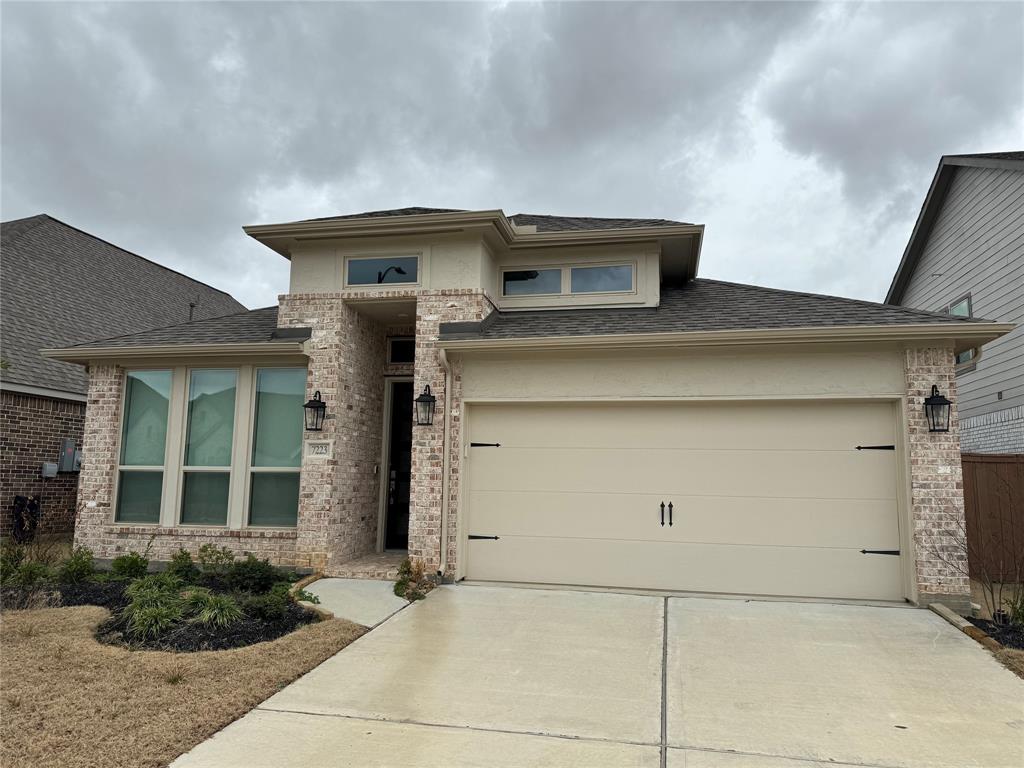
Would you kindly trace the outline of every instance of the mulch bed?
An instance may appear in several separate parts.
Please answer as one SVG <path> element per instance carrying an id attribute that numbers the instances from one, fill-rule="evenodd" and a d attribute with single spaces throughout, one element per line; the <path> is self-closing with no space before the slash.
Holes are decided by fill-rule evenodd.
<path id="1" fill-rule="evenodd" d="M 1005 647 L 1019 649 L 1024 649 L 1024 625 L 1000 625 L 988 620 L 968 617 L 967 620 Z"/>
<path id="2" fill-rule="evenodd" d="M 187 622 L 155 638 L 144 640 L 133 639 L 127 635 L 126 621 L 117 614 L 98 626 L 97 637 L 101 642 L 138 649 L 185 652 L 224 650 L 242 647 L 277 639 L 307 624 L 319 621 L 318 614 L 291 603 L 280 621 L 269 622 L 256 618 L 246 617 L 225 627 L 208 626 Z"/>

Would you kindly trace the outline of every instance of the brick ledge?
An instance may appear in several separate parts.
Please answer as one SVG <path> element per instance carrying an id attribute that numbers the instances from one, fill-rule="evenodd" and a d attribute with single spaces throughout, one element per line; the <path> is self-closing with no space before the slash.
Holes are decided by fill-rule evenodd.
<path id="1" fill-rule="evenodd" d="M 213 536 L 226 539 L 250 539 L 261 538 L 284 539 L 297 539 L 297 532 L 293 530 L 273 530 L 209 528 L 107 525 L 103 529 L 103 533 L 117 535 L 135 535 L 165 537 L 209 537 Z"/>

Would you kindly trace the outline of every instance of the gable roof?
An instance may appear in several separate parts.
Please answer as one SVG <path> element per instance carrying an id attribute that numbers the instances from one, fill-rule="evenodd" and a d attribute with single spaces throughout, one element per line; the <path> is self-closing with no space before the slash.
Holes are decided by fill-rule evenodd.
<path id="1" fill-rule="evenodd" d="M 781 329 L 898 326 L 988 324 L 985 320 L 958 317 L 858 300 L 697 278 L 679 287 L 662 287 L 660 306 L 654 307 L 495 312 L 481 323 L 450 323 L 441 325 L 441 340 L 484 339 L 518 339 L 552 337 L 580 337 L 604 335 L 678 333 Z"/>
<path id="2" fill-rule="evenodd" d="M 945 155 L 941 159 L 900 262 L 885 299 L 886 304 L 900 304 L 949 189 L 954 175 L 959 167 L 990 167 L 1024 172 L 1024 151 L 1008 151 L 1004 152 L 952 155 Z"/>
<path id="3" fill-rule="evenodd" d="M 44 390 L 80 397 L 86 393 L 86 378 L 82 367 L 42 357 L 40 349 L 66 346 L 86 339 L 138 331 L 188 320 L 192 301 L 194 318 L 219 316 L 246 308 L 226 293 L 71 226 L 45 214 L 1 223 L 0 228 L 2 279 L 0 286 L 0 354 L 9 364 L 0 374 L 4 387 Z"/>

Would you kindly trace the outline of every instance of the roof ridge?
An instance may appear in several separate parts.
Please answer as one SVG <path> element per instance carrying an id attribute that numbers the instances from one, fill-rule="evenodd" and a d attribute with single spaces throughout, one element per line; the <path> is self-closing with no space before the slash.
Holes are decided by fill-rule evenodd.
<path id="1" fill-rule="evenodd" d="M 80 347 L 88 347 L 99 343 L 132 337 L 157 331 L 167 330 L 189 325 L 194 325 L 241 315 L 252 314 L 272 309 L 279 309 L 278 305 L 271 306 L 254 309 L 249 309 L 218 316 L 198 319 L 140 330 L 129 333 L 86 341 L 71 345 L 67 348 Z"/>
<path id="2" fill-rule="evenodd" d="M 707 278 L 694 278 L 694 281 L 698 281 L 728 285 L 744 288 L 790 295 L 794 295 L 830 301 L 840 301 L 858 305 L 891 311 L 899 311 L 909 315 L 943 318 L 950 318 L 948 314 L 884 303 L 833 295 L 755 285 Z M 964 317 L 962 321 L 991 322 L 982 318 Z"/>
<path id="3" fill-rule="evenodd" d="M 69 224 L 47 213 L 37 215 L 50 221 L 54 222 L 129 255 L 184 278 L 191 282 L 204 287 L 228 297 L 244 307 L 234 296 L 229 293 L 190 276 L 184 273 L 124 248 L 96 235 Z M 18 238 L 37 228 L 34 227 L 18 234 Z M 12 222 L 2 222 L 6 224 Z M 24 219 L 14 220 L 19 221 Z"/>
<path id="4" fill-rule="evenodd" d="M 9 245 L 19 240 L 26 234 L 32 231 L 44 223 L 48 220 L 55 220 L 47 214 L 43 213 L 2 222 L 0 222 L 0 227 L 6 227 L 30 221 L 34 219 L 39 219 L 33 225 L 24 229 L 18 229 L 11 237 Z"/>

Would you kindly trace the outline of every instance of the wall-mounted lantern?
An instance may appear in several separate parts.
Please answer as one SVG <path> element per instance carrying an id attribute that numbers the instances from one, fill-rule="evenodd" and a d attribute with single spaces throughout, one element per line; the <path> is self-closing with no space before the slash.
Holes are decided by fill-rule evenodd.
<path id="1" fill-rule="evenodd" d="M 949 432 L 951 402 L 939 393 L 937 386 L 933 384 L 930 396 L 924 400 L 924 408 L 929 427 L 929 432 Z"/>
<path id="2" fill-rule="evenodd" d="M 326 405 L 322 399 L 319 389 L 307 403 L 303 406 L 305 418 L 305 429 L 309 431 L 322 431 L 323 424 L 326 412 Z"/>
<path id="3" fill-rule="evenodd" d="M 418 426 L 428 426 L 432 424 L 436 401 L 436 397 L 432 395 L 430 386 L 426 385 L 422 393 L 415 399 L 416 413 L 416 422 Z"/>

